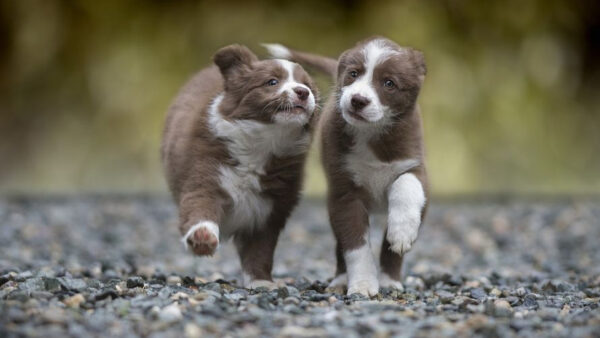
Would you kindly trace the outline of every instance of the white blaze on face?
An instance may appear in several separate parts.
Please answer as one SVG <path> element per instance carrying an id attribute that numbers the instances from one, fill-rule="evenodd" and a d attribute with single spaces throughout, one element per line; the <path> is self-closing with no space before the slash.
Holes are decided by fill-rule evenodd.
<path id="1" fill-rule="evenodd" d="M 277 62 L 285 69 L 287 76 L 281 79 L 280 86 L 278 93 L 280 95 L 286 94 L 289 101 L 288 103 L 293 107 L 297 99 L 297 95 L 294 91 L 294 88 L 301 87 L 306 89 L 309 93 L 306 103 L 302 103 L 305 105 L 306 113 L 296 113 L 292 111 L 284 111 L 280 112 L 275 115 L 275 122 L 282 123 L 297 123 L 303 125 L 307 123 L 310 115 L 314 110 L 316 105 L 315 98 L 310 88 L 303 84 L 298 82 L 294 77 L 294 68 L 298 65 L 289 61 L 278 59 Z"/>
<path id="2" fill-rule="evenodd" d="M 340 107 L 343 116 L 346 121 L 351 124 L 361 123 L 347 112 L 353 109 L 351 104 L 351 100 L 354 95 L 360 95 L 370 100 L 370 104 L 363 108 L 360 115 L 369 122 L 378 122 L 386 115 L 386 111 L 390 108 L 382 104 L 374 87 L 373 78 L 374 71 L 377 66 L 384 61 L 391 55 L 397 52 L 384 45 L 383 40 L 374 40 L 365 45 L 362 51 L 365 60 L 364 67 L 364 72 L 350 85 L 342 88 L 342 93 L 340 101 Z"/>

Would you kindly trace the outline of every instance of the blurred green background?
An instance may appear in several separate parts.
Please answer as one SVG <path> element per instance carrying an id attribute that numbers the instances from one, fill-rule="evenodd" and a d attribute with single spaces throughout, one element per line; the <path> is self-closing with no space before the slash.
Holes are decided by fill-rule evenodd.
<path id="1" fill-rule="evenodd" d="M 309 1 L 99 1 L 7 0 L 0 3 L 0 194 L 34 193 L 39 194 L 82 192 L 165 192 L 158 151 L 165 110 L 181 85 L 195 71 L 209 64 L 211 56 L 218 48 L 234 42 L 245 44 L 264 57 L 259 42 L 276 42 L 335 57 L 361 39 L 378 34 L 425 52 L 429 71 L 420 100 L 425 121 L 426 144 L 433 192 L 438 196 L 480 193 L 540 194 L 592 194 L 600 192 L 600 1 L 585 1 Z M 306 191 L 310 195 L 322 195 L 325 187 L 316 151 L 311 153 Z M 328 78 L 318 78 L 324 98 L 330 85 Z"/>

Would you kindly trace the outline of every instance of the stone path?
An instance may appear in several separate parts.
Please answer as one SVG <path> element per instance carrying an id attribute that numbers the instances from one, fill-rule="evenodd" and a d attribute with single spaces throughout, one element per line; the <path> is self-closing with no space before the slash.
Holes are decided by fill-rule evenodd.
<path id="1" fill-rule="evenodd" d="M 194 337 L 245 336 L 357 337 L 368 336 L 525 336 L 596 337 L 600 335 L 600 204 L 598 200 L 564 201 L 523 201 L 496 202 L 484 199 L 458 202 L 434 201 L 417 243 L 404 261 L 405 292 L 385 288 L 373 299 L 331 293 L 324 287 L 334 271 L 334 244 L 324 208 L 318 201 L 305 201 L 297 211 L 283 234 L 277 250 L 274 276 L 288 286 L 275 290 L 246 290 L 238 286 L 240 267 L 231 243 L 222 245 L 214 258 L 196 258 L 185 252 L 176 231 L 174 207 L 169 199 L 121 196 L 44 199 L 0 199 L 0 337 L 38 336 L 51 337 L 108 335 L 113 336 Z M 380 226 L 373 226 L 372 237 L 378 243 L 383 233 Z"/>

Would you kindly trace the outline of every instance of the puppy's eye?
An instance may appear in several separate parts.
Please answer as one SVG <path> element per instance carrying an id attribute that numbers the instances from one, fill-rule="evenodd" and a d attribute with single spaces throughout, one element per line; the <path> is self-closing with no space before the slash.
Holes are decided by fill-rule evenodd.
<path id="1" fill-rule="evenodd" d="M 395 87 L 395 83 L 392 81 L 388 79 L 389 80 L 385 80 L 384 85 L 385 87 L 389 88 L 393 88 Z"/>
<path id="2" fill-rule="evenodd" d="M 352 71 L 350 71 L 349 75 L 353 78 L 359 77 L 358 76 L 358 72 L 354 70 Z"/>
<path id="3" fill-rule="evenodd" d="M 278 84 L 280 82 L 276 79 L 270 79 L 266 84 L 270 86 L 274 86 Z"/>

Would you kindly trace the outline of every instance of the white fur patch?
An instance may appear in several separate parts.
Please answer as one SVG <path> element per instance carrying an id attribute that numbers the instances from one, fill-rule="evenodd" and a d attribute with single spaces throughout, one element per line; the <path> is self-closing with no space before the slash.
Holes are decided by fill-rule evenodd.
<path id="1" fill-rule="evenodd" d="M 399 254 L 403 254 L 411 249 L 412 245 L 417 237 L 421 221 L 421 213 L 426 201 L 426 199 L 422 185 L 415 175 L 411 173 L 407 173 L 397 178 L 390 187 L 388 201 L 388 214 L 387 239 L 391 245 L 391 250 Z"/>
<path id="2" fill-rule="evenodd" d="M 370 100 L 370 104 L 363 108 L 361 115 L 370 123 L 379 122 L 384 123 L 390 115 L 390 108 L 382 104 L 376 91 L 373 85 L 373 74 L 376 67 L 388 57 L 397 52 L 384 45 L 382 40 L 375 40 L 368 43 L 362 50 L 365 58 L 365 72 L 349 86 L 343 87 L 339 103 L 343 118 L 351 125 L 360 126 L 366 123 L 351 116 L 348 111 L 352 109 L 351 100 L 354 95 L 360 95 Z"/>
<path id="3" fill-rule="evenodd" d="M 219 105 L 223 98 L 223 93 L 215 98 L 209 109 L 209 124 L 213 133 L 217 136 L 228 140 L 227 146 L 230 154 L 239 164 L 235 167 L 231 166 L 221 165 L 219 169 L 219 178 L 221 186 L 229 195 L 233 202 L 232 210 L 227 212 L 221 224 L 222 235 L 226 238 L 243 227 L 254 227 L 263 225 L 272 210 L 272 200 L 263 197 L 260 182 L 260 175 L 265 175 L 265 166 L 273 156 L 289 156 L 299 154 L 307 151 L 310 143 L 310 136 L 303 131 L 302 127 L 294 124 L 286 125 L 267 124 L 248 120 L 229 121 L 223 118 L 219 111 Z"/>
<path id="4" fill-rule="evenodd" d="M 399 281 L 393 279 L 386 273 L 382 272 L 380 276 L 380 285 L 381 287 L 390 288 L 394 288 L 400 291 L 404 291 L 404 289 L 403 284 Z"/>
<path id="5" fill-rule="evenodd" d="M 346 273 L 344 273 L 337 276 L 329 283 L 328 288 L 342 288 L 347 287 L 348 282 L 348 278 Z"/>
<path id="6" fill-rule="evenodd" d="M 266 43 L 261 45 L 265 48 L 266 48 L 269 53 L 273 58 L 282 59 L 288 59 L 292 56 L 288 48 L 280 44 L 268 44 Z"/>
<path id="7" fill-rule="evenodd" d="M 265 198 L 261 196 L 260 176 L 262 168 L 255 167 L 254 172 L 252 168 L 252 164 L 245 167 L 241 165 L 236 167 L 222 166 L 219 169 L 220 174 L 219 179 L 221 187 L 226 191 L 232 200 L 234 206 L 230 212 L 225 214 L 223 223 L 225 235 L 229 235 L 244 227 L 256 227 L 264 224 L 272 210 L 273 201 Z"/>
<path id="8" fill-rule="evenodd" d="M 307 123 L 316 106 L 316 103 L 314 95 L 308 86 L 305 85 L 296 81 L 294 77 L 294 67 L 298 66 L 297 64 L 286 60 L 277 59 L 276 61 L 287 71 L 287 77 L 281 81 L 281 85 L 278 93 L 281 94 L 286 93 L 290 105 L 293 105 L 297 95 L 294 91 L 294 88 L 301 87 L 309 91 L 309 95 L 306 102 L 306 112 L 301 114 L 283 111 L 283 112 L 276 113 L 274 118 L 276 123 L 294 123 L 303 125 Z"/>
<path id="9" fill-rule="evenodd" d="M 301 114 L 290 112 L 278 112 L 274 117 L 275 122 L 279 124 L 294 124 L 302 126 L 306 125 L 309 121 L 309 116 L 306 115 L 308 114 Z"/>
<path id="10" fill-rule="evenodd" d="M 248 273 L 244 272 L 242 274 L 242 281 L 243 287 L 250 289 L 255 289 L 261 287 L 265 287 L 271 290 L 281 287 L 285 286 L 285 283 L 281 281 L 272 281 L 260 279 L 255 279 L 251 277 Z"/>
<path id="11" fill-rule="evenodd" d="M 347 268 L 348 284 L 348 295 L 355 293 L 359 293 L 368 296 L 375 296 L 379 291 L 379 285 L 376 265 L 371 251 L 368 231 L 366 235 L 366 242 L 363 246 L 353 250 L 345 252 L 344 256 Z"/>
<path id="12" fill-rule="evenodd" d="M 187 242 L 190 236 L 194 234 L 198 229 L 205 228 L 210 232 L 218 239 L 219 239 L 219 228 L 217 224 L 211 221 L 200 221 L 195 225 L 191 227 L 181 239 L 181 241 L 184 245 L 187 251 L 188 247 L 188 243 Z"/>
<path id="13" fill-rule="evenodd" d="M 385 205 L 388 189 L 394 180 L 407 171 L 419 165 L 419 161 L 415 159 L 407 159 L 388 162 L 380 161 L 368 146 L 368 136 L 360 134 L 356 136 L 356 141 L 351 150 L 346 156 L 345 160 L 346 164 L 346 168 L 351 175 L 354 183 L 366 189 L 379 207 L 384 207 Z"/>

